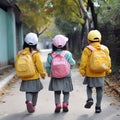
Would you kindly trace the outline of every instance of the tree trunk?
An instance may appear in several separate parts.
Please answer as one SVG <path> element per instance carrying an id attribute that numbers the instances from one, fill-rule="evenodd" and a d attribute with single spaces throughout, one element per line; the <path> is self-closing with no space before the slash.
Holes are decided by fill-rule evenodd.
<path id="1" fill-rule="evenodd" d="M 87 35 L 89 31 L 90 28 L 88 27 L 90 27 L 91 19 L 88 13 L 88 12 L 84 6 L 82 0 L 79 0 L 79 3 L 82 10 L 84 14 L 85 23 L 84 24 L 82 27 L 82 28 L 81 32 L 82 30 L 81 34 L 81 38 L 82 50 L 84 47 L 87 43 Z"/>
<path id="2" fill-rule="evenodd" d="M 94 27 L 94 29 L 98 29 L 97 14 L 96 14 L 94 9 L 94 5 L 92 1 L 92 0 L 88 0 L 88 4 L 91 10 L 93 23 Z"/>

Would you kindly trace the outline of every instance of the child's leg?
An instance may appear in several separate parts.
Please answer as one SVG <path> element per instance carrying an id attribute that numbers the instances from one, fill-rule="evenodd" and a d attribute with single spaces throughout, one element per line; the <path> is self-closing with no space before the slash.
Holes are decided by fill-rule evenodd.
<path id="1" fill-rule="evenodd" d="M 103 88 L 101 87 L 97 87 L 96 90 L 96 95 L 97 93 L 96 98 L 97 99 L 96 102 L 97 100 L 95 110 L 96 113 L 100 113 L 102 111 L 101 108 L 101 104 L 102 98 Z"/>
<path id="2" fill-rule="evenodd" d="M 26 92 L 26 101 L 32 101 L 32 93 L 30 92 Z"/>
<path id="3" fill-rule="evenodd" d="M 93 105 L 92 92 L 92 87 L 87 86 L 87 99 L 86 103 L 84 107 L 87 108 L 91 108 L 92 104 Z"/>
<path id="4" fill-rule="evenodd" d="M 33 112 L 34 112 L 32 101 L 32 97 L 33 97 L 31 92 L 26 92 L 26 104 L 28 112 L 32 113 Z"/>
<path id="5" fill-rule="evenodd" d="M 63 90 L 63 96 L 64 94 L 63 101 L 63 112 L 68 112 L 68 108 L 69 98 L 69 92 L 64 92 Z"/>
<path id="6" fill-rule="evenodd" d="M 63 95 L 64 95 L 63 99 L 63 103 L 64 103 L 68 104 L 69 102 L 69 92 L 64 92 L 63 90 Z"/>
<path id="7" fill-rule="evenodd" d="M 92 87 L 87 86 L 87 98 L 90 99 L 92 98 Z"/>
<path id="8" fill-rule="evenodd" d="M 55 102 L 56 108 L 55 109 L 55 113 L 59 113 L 61 109 L 61 102 L 60 97 L 61 91 L 56 91 L 54 92 Z"/>
<path id="9" fill-rule="evenodd" d="M 61 104 L 60 96 L 61 92 L 62 91 L 55 91 L 54 94 L 55 100 L 55 104 Z"/>
<path id="10" fill-rule="evenodd" d="M 103 89 L 102 87 L 97 87 L 96 90 L 97 95 L 96 98 L 97 99 L 96 106 L 101 106 L 102 97 Z"/>
<path id="11" fill-rule="evenodd" d="M 34 92 L 36 93 L 33 93 L 33 99 L 32 97 L 33 106 L 36 106 L 38 96 L 38 92 Z"/>

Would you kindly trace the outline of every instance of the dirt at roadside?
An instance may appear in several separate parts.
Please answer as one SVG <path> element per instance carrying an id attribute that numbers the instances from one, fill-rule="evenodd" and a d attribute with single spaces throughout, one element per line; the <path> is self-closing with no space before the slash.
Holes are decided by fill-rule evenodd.
<path id="1" fill-rule="evenodd" d="M 14 76 L 6 86 L 0 90 L 0 96 L 4 95 L 8 89 L 10 89 L 12 85 L 16 82 L 17 78 L 17 76 Z M 4 80 L 4 78 L 5 78 L 11 74 L 15 69 L 13 68 L 9 68 L 7 69 L 2 71 L 2 74 L 0 74 L 0 81 Z"/>
<path id="2" fill-rule="evenodd" d="M 10 81 L 4 88 L 0 90 L 0 96 L 5 95 L 8 89 L 9 90 L 10 89 L 12 85 L 14 85 L 18 78 L 15 76 L 10 80 Z"/>
<path id="3" fill-rule="evenodd" d="M 106 94 L 109 96 L 113 96 L 116 97 L 120 102 L 120 70 L 116 71 L 115 73 L 113 73 L 110 75 L 106 77 L 105 86 L 104 88 L 105 90 L 104 89 L 105 93 Z"/>

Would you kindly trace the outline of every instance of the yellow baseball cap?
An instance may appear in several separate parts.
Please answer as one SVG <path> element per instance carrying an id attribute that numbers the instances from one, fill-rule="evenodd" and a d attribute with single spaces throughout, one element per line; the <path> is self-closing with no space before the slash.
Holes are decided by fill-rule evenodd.
<path id="1" fill-rule="evenodd" d="M 101 40 L 101 33 L 97 30 L 91 30 L 88 34 L 88 38 L 87 36 L 88 40 L 93 41 L 97 41 Z"/>

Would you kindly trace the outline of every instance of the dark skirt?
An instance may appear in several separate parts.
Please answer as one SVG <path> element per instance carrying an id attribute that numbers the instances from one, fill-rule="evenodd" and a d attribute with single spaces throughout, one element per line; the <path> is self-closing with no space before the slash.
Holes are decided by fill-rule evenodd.
<path id="1" fill-rule="evenodd" d="M 94 77 L 96 78 L 90 77 L 85 77 L 84 82 L 83 80 L 83 84 L 85 84 L 89 86 L 90 87 L 100 87 L 104 86 L 104 79 L 106 78 L 102 77 Z"/>
<path id="2" fill-rule="evenodd" d="M 27 81 L 22 80 L 20 88 L 20 91 L 31 92 L 37 92 L 41 90 L 42 88 L 43 90 L 43 86 L 40 80 L 41 79 L 38 79 L 34 80 L 25 80 Z"/>
<path id="3" fill-rule="evenodd" d="M 61 78 L 63 79 L 57 78 L 51 78 L 51 80 L 49 86 L 49 90 L 52 91 L 60 91 L 69 92 L 73 90 L 73 86 L 71 77 L 67 77 L 65 78 Z"/>

